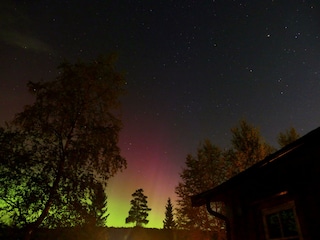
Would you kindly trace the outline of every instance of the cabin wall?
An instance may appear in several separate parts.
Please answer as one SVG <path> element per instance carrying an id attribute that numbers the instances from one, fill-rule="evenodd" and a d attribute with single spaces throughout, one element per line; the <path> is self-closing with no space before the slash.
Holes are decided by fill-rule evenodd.
<path id="1" fill-rule="evenodd" d="M 231 211 L 230 211 L 228 216 L 227 216 L 230 221 L 231 239 L 234 240 L 241 240 L 245 239 L 247 240 L 264 239 L 259 237 L 260 231 L 261 231 L 261 227 L 257 221 L 257 218 L 259 218 L 258 213 L 248 202 L 242 200 L 246 199 L 240 196 L 243 194 L 235 191 L 230 199 L 233 201 L 228 202 L 227 205 L 230 206 Z"/>
<path id="2" fill-rule="evenodd" d="M 300 233 L 300 238 L 304 240 L 320 239 L 320 232 L 319 228 L 320 224 L 320 148 L 311 144 L 291 153 L 284 155 L 281 160 L 276 163 L 265 167 L 256 174 L 251 174 L 251 178 L 243 181 L 241 185 L 232 189 L 228 189 L 228 199 L 226 203 L 231 210 L 228 216 L 230 220 L 232 240 L 240 240 L 244 239 L 251 240 L 262 240 L 267 239 L 266 234 L 266 227 L 264 215 L 267 209 L 285 208 L 286 204 L 290 204 L 294 206 L 294 212 L 298 222 L 298 226 Z"/>
<path id="3" fill-rule="evenodd" d="M 305 150 L 304 157 L 300 160 L 301 165 L 296 169 L 296 175 L 297 183 L 295 199 L 296 199 L 297 211 L 298 216 L 300 220 L 300 225 L 302 230 L 303 240 L 320 239 L 320 232 L 319 228 L 320 224 L 320 147 L 314 146 L 314 148 L 310 148 Z"/>
<path id="4" fill-rule="evenodd" d="M 277 206 L 281 206 L 294 201 L 293 197 L 291 195 L 271 196 L 270 197 L 254 201 L 241 201 L 241 195 L 234 195 L 232 203 L 231 202 L 228 204 L 232 204 L 232 213 L 228 216 L 230 220 L 231 226 L 231 232 L 232 240 L 244 240 L 242 239 L 251 240 L 266 240 L 266 233 L 265 226 L 263 220 L 263 210 L 265 209 L 276 208 Z"/>
<path id="5" fill-rule="evenodd" d="M 265 225 L 263 221 L 263 212 L 265 209 L 269 209 L 286 206 L 286 204 L 293 204 L 296 213 L 298 226 L 301 235 L 300 237 L 304 240 L 320 239 L 320 233 L 319 229 L 320 223 L 320 204 L 319 181 L 315 181 L 314 183 L 297 187 L 295 186 L 287 191 L 284 191 L 258 199 L 248 199 L 241 191 L 233 191 L 231 199 L 233 200 L 227 203 L 230 209 L 228 217 L 230 219 L 232 240 L 241 240 L 245 239 L 250 240 L 263 240 L 267 239 Z"/>
<path id="6" fill-rule="evenodd" d="M 230 223 L 231 240 L 255 240 L 282 239 L 290 237 L 290 239 L 311 240 L 320 239 L 320 148 L 319 144 L 320 136 L 320 127 L 317 131 L 289 145 L 278 152 L 270 156 L 224 183 L 212 190 L 195 197 L 195 206 L 203 204 L 207 200 L 224 202 L 227 210 L 226 215 Z"/>
<path id="7" fill-rule="evenodd" d="M 298 194 L 296 198 L 297 212 L 300 222 L 301 231 L 302 231 L 303 240 L 320 239 L 320 233 L 319 229 L 320 223 L 320 207 L 319 184 L 315 185 L 313 184 L 308 185 L 301 189 L 300 194 Z"/>

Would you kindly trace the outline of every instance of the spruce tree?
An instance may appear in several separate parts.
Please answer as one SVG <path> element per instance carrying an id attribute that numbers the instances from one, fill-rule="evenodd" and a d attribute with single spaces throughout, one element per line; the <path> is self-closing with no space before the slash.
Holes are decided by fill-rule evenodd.
<path id="1" fill-rule="evenodd" d="M 164 227 L 162 228 L 167 229 L 174 229 L 176 228 L 176 224 L 174 220 L 173 210 L 173 206 L 171 202 L 171 200 L 172 199 L 168 198 L 166 206 L 165 218 L 163 222 L 164 223 Z"/>

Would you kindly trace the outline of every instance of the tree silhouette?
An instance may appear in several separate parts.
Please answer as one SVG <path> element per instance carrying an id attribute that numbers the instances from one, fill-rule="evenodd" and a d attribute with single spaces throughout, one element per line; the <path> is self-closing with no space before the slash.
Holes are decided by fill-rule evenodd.
<path id="1" fill-rule="evenodd" d="M 214 145 L 207 139 L 197 150 L 197 155 L 193 156 L 189 154 L 186 158 L 186 166 L 180 175 L 181 180 L 175 190 L 178 196 L 176 214 L 178 228 L 191 230 L 196 234 L 201 234 L 201 230 L 209 230 L 218 234 L 219 239 L 225 238 L 225 223 L 217 218 L 211 216 L 207 211 L 205 206 L 197 208 L 191 207 L 191 201 L 190 196 L 200 193 L 213 188 L 217 186 L 236 174 L 246 169 L 266 156 L 273 150 L 262 138 L 258 129 L 242 120 L 237 127 L 231 129 L 232 135 L 231 144 L 231 148 L 223 151 L 218 147 Z M 224 204 L 219 202 L 213 202 L 210 207 L 216 211 L 224 214 Z"/>
<path id="2" fill-rule="evenodd" d="M 277 140 L 277 141 L 281 148 L 282 147 L 283 147 L 298 139 L 300 137 L 295 128 L 291 127 L 291 128 L 287 130 L 283 133 L 279 133 Z"/>
<path id="3" fill-rule="evenodd" d="M 246 120 L 241 120 L 238 126 L 231 129 L 232 135 L 231 143 L 232 147 L 226 154 L 228 159 L 230 163 L 230 172 L 228 178 L 245 170 L 254 164 L 263 159 L 274 150 L 271 146 L 266 143 L 262 137 L 258 128 L 250 124 Z"/>
<path id="4" fill-rule="evenodd" d="M 39 208 L 43 207 L 42 199 L 37 196 L 41 196 L 43 184 L 41 184 L 45 178 L 40 172 L 37 176 L 32 176 L 32 171 L 26 167 L 30 161 L 32 154 L 30 151 L 24 148 L 25 134 L 16 131 L 12 131 L 8 129 L 0 128 L 0 187 L 0 219 L 2 220 L 6 219 L 5 224 L 14 227 L 20 228 L 25 226 L 30 220 L 36 218 L 36 214 L 29 214 L 36 212 Z"/>
<path id="5" fill-rule="evenodd" d="M 136 223 L 136 226 L 140 226 L 140 228 L 143 224 L 147 224 L 150 220 L 147 220 L 148 214 L 148 212 L 152 210 L 147 206 L 147 196 L 144 195 L 143 190 L 144 189 L 137 189 L 132 195 L 133 198 L 130 203 L 131 203 L 131 207 L 129 211 L 129 215 L 126 219 L 126 223 Z"/>
<path id="6" fill-rule="evenodd" d="M 172 199 L 168 198 L 166 206 L 165 217 L 165 218 L 163 222 L 164 226 L 163 228 L 166 229 L 174 229 L 176 228 L 176 224 L 174 220 L 173 210 L 173 206 L 171 202 L 171 200 Z"/>
<path id="7" fill-rule="evenodd" d="M 126 160 L 120 156 L 120 150 L 118 146 L 118 135 L 121 128 L 121 122 L 116 113 L 119 103 L 119 97 L 122 93 L 125 82 L 121 75 L 114 69 L 114 56 L 107 58 L 99 58 L 89 63 L 64 64 L 60 65 L 60 74 L 55 80 L 44 82 L 28 82 L 29 91 L 35 95 L 35 102 L 31 105 L 26 107 L 24 111 L 17 115 L 13 123 L 13 128 L 20 132 L 24 135 L 24 139 L 21 143 L 29 155 L 27 161 L 20 161 L 20 184 L 23 188 L 27 199 L 31 199 L 31 208 L 26 208 L 32 215 L 28 216 L 25 239 L 30 239 L 31 235 L 38 226 L 55 218 L 56 222 L 74 224 L 86 221 L 82 213 L 84 209 L 92 213 L 94 198 L 97 190 L 103 189 L 108 179 L 120 170 L 126 167 Z M 40 204 L 34 205 L 33 201 Z"/>
<path id="8" fill-rule="evenodd" d="M 212 144 L 208 139 L 198 147 L 196 156 L 189 154 L 186 158 L 186 166 L 180 174 L 181 181 L 176 188 L 175 191 L 178 197 L 177 204 L 178 206 L 176 210 L 177 222 L 177 228 L 189 230 L 196 232 L 207 231 L 217 232 L 220 231 L 224 223 L 218 219 L 210 215 L 204 207 L 195 208 L 191 206 L 191 201 L 190 196 L 210 189 L 218 185 L 224 181 L 225 175 L 223 170 L 224 161 L 222 149 Z M 212 206 L 218 210 L 221 210 L 221 205 Z"/>

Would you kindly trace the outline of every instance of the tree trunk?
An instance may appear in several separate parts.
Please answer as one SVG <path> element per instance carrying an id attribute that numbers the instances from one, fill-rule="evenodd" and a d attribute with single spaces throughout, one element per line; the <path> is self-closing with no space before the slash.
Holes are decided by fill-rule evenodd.
<path id="1" fill-rule="evenodd" d="M 26 229 L 25 235 L 24 236 L 24 240 L 31 240 L 31 238 L 35 231 L 40 225 L 47 216 L 51 207 L 53 201 L 57 192 L 58 187 L 60 180 L 62 177 L 62 175 L 66 159 L 65 152 L 67 148 L 68 150 L 69 143 L 72 137 L 72 134 L 75 127 L 76 121 L 77 120 L 75 120 L 69 133 L 65 144 L 63 147 L 63 143 L 62 138 L 59 134 L 59 144 L 61 148 L 61 150 L 59 154 L 60 156 L 60 161 L 58 165 L 57 174 L 57 175 L 50 190 L 49 197 L 47 201 L 43 210 L 37 220 L 33 223 L 29 224 L 29 225 Z"/>
<path id="2" fill-rule="evenodd" d="M 26 231 L 24 235 L 24 240 L 30 240 L 35 231 L 40 225 L 47 216 L 49 212 L 53 200 L 57 191 L 60 180 L 62 176 L 62 172 L 64 164 L 65 158 L 62 158 L 64 159 L 60 162 L 57 175 L 52 187 L 51 187 L 49 195 L 49 198 L 46 203 L 45 206 L 40 215 L 36 221 L 32 223 L 27 226 Z"/>
<path id="3" fill-rule="evenodd" d="M 33 226 L 33 224 L 29 224 L 26 228 L 25 235 L 24 233 L 24 238 L 22 239 L 27 240 L 31 240 L 33 236 L 34 232 L 36 228 L 36 227 Z"/>
<path id="4" fill-rule="evenodd" d="M 35 222 L 28 225 L 26 229 L 25 235 L 24 236 L 24 240 L 30 240 L 33 235 L 35 231 L 40 225 L 48 214 L 48 213 L 50 209 L 53 196 L 53 193 L 51 197 L 51 193 L 50 194 L 48 201 L 46 203 L 45 207 L 42 212 L 41 214 Z M 54 189 L 53 191 L 54 185 L 51 189 L 51 191 L 52 193 L 54 191 Z"/>

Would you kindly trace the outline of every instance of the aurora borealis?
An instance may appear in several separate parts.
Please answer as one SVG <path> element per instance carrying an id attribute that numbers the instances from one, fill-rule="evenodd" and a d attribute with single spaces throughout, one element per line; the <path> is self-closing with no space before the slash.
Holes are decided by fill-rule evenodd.
<path id="1" fill-rule="evenodd" d="M 127 159 L 128 168 L 111 179 L 107 188 L 109 216 L 108 226 L 131 226 L 124 223 L 130 208 L 131 195 L 137 188 L 143 188 L 151 210 L 147 227 L 161 228 L 164 217 L 166 200 L 170 197 L 175 207 L 175 189 L 187 154 L 194 154 L 200 142 L 206 139 L 223 148 L 229 146 L 230 130 L 243 118 L 260 128 L 262 136 L 276 148 L 276 134 L 294 126 L 301 136 L 320 125 L 320 104 L 320 2 L 315 0 L 306 1 L 302 0 L 287 1 L 275 0 L 252 1 L 234 0 L 194 1 L 144 1 L 140 0 L 106 1 L 71 0 L 67 1 L 32 1 L 5 0 L 0 2 L 0 119 L 1 124 L 11 119 L 15 113 L 22 111 L 24 105 L 33 101 L 27 91 L 26 84 L 29 80 L 36 81 L 53 79 L 57 74 L 56 67 L 65 59 L 73 62 L 79 59 L 87 62 L 101 54 L 116 52 L 119 56 L 117 68 L 126 75 L 127 93 L 122 99 L 122 113 L 123 129 L 120 135 L 121 154 Z"/>

